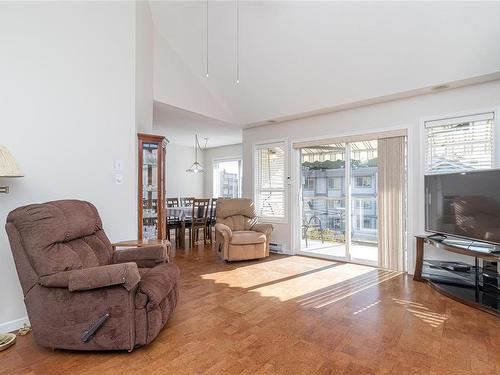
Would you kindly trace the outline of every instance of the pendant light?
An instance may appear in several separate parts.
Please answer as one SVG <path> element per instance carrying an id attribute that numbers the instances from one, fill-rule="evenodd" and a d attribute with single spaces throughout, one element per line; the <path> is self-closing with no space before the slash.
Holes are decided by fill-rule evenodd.
<path id="1" fill-rule="evenodd" d="M 198 161 L 198 149 L 202 150 L 201 149 L 198 138 L 198 134 L 195 134 L 195 160 L 189 169 L 186 170 L 186 172 L 196 174 L 205 172 L 204 171 L 204 169 Z M 205 149 L 208 141 L 208 138 L 204 138 L 205 140 Z"/>

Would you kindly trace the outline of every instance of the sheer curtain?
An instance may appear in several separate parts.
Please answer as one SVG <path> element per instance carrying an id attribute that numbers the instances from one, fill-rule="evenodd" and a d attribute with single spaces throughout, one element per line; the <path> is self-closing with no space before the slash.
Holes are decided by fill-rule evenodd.
<path id="1" fill-rule="evenodd" d="M 379 266 L 383 268 L 399 271 L 404 271 L 405 211 L 405 137 L 401 136 L 378 139 L 378 200 L 379 244 L 378 248 L 379 252 Z"/>

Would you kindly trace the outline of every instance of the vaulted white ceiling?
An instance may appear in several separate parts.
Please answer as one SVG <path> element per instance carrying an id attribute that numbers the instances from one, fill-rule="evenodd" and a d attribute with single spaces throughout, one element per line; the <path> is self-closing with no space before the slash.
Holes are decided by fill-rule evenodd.
<path id="1" fill-rule="evenodd" d="M 206 26 L 205 22 L 206 2 L 150 2 L 155 30 L 165 39 L 199 84 L 227 108 L 237 125 L 247 126 L 302 113 L 340 106 L 499 72 L 500 62 L 500 3 L 452 2 L 387 3 L 284 1 L 240 1 L 240 84 L 236 84 L 236 1 L 221 2 L 209 0 L 209 77 L 205 78 Z"/>
<path id="2" fill-rule="evenodd" d="M 162 134 L 166 136 L 172 144 L 190 147 L 194 147 L 194 135 L 197 133 L 203 146 L 205 146 L 201 139 L 207 138 L 208 140 L 206 147 L 208 148 L 241 143 L 242 139 L 242 130 L 238 127 L 231 124 L 169 105 L 157 102 L 154 102 L 154 117 L 153 132 L 156 134 Z"/>

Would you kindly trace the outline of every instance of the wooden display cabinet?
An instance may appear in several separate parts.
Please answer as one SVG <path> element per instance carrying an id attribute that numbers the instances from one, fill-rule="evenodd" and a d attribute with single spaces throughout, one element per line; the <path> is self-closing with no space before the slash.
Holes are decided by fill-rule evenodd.
<path id="1" fill-rule="evenodd" d="M 161 136 L 139 133 L 138 136 L 138 238 L 141 240 L 164 239 L 166 226 L 165 223 L 165 186 L 166 181 L 165 174 L 166 150 L 167 141 L 165 137 Z"/>

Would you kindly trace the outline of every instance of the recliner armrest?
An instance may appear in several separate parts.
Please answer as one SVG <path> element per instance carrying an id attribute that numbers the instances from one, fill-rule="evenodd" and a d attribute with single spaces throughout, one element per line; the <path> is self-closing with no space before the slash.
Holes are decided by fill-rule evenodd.
<path id="1" fill-rule="evenodd" d="M 145 247 L 130 248 L 122 250 L 115 250 L 113 254 L 113 263 L 117 264 L 129 262 L 133 262 L 137 263 L 141 267 L 146 267 L 150 268 L 156 265 L 161 263 L 165 263 L 168 259 L 167 249 L 163 246 L 143 246 Z"/>
<path id="2" fill-rule="evenodd" d="M 263 233 L 266 235 L 266 239 L 269 240 L 269 237 L 274 229 L 272 224 L 262 224 L 256 223 L 258 224 L 254 224 L 251 228 L 251 230 L 258 232 Z"/>
<path id="3" fill-rule="evenodd" d="M 40 285 L 47 287 L 52 287 L 67 288 L 68 286 L 69 279 L 70 273 L 73 271 L 62 271 L 64 272 L 60 272 L 53 274 L 39 277 L 39 281 Z"/>
<path id="4" fill-rule="evenodd" d="M 224 238 L 227 242 L 232 236 L 232 231 L 230 227 L 226 225 L 221 223 L 217 223 L 215 226 L 215 230 L 223 235 Z"/>
<path id="5" fill-rule="evenodd" d="M 138 269 L 137 264 L 131 262 L 127 263 L 115 264 L 70 271 L 68 281 L 68 289 L 70 292 L 77 291 L 81 291 L 94 289 L 116 285 L 120 285 L 129 291 L 135 287 L 139 282 L 141 278 Z"/>

